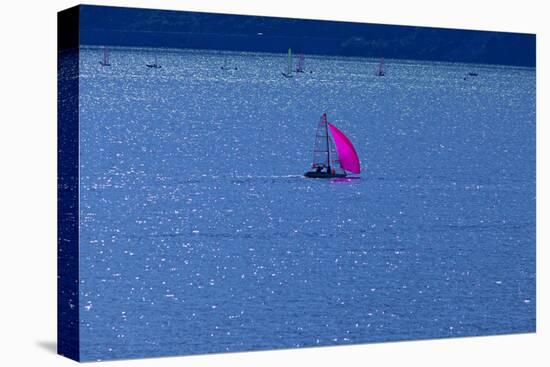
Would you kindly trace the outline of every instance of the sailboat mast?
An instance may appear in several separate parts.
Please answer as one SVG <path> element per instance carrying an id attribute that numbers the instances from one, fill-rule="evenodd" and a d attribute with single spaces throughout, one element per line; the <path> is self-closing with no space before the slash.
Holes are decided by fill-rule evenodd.
<path id="1" fill-rule="evenodd" d="M 291 66 L 292 60 L 292 52 L 290 47 L 288 50 L 288 59 L 287 72 L 290 76 L 291 72 L 292 64 Z"/>

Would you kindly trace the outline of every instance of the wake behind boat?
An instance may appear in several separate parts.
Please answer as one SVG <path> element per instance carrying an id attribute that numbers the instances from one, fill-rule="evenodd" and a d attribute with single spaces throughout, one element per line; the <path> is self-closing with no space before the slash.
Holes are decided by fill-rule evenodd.
<path id="1" fill-rule="evenodd" d="M 354 146 L 346 135 L 336 127 L 328 122 L 325 112 L 319 121 L 316 133 L 313 156 L 312 170 L 304 174 L 305 177 L 312 178 L 341 178 L 347 176 L 347 171 L 358 174 L 360 173 L 360 162 Z M 329 134 L 329 129 L 332 137 Z"/>

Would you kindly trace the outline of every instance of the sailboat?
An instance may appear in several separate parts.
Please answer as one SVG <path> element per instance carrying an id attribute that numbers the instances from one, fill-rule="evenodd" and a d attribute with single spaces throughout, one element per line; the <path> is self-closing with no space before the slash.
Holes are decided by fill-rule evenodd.
<path id="1" fill-rule="evenodd" d="M 293 77 L 292 70 L 292 51 L 290 47 L 288 50 L 288 57 L 287 68 L 286 72 L 282 72 L 282 75 L 288 78 Z"/>
<path id="2" fill-rule="evenodd" d="M 222 66 L 221 67 L 222 70 L 229 70 L 229 67 L 227 65 L 227 57 L 224 57 L 224 62 Z"/>
<path id="3" fill-rule="evenodd" d="M 360 162 L 355 149 L 350 139 L 341 131 L 335 126 L 328 122 L 325 112 L 321 117 L 317 128 L 313 156 L 312 170 L 305 173 L 304 176 L 310 178 L 331 178 L 346 177 L 348 172 L 360 174 Z M 332 136 L 329 135 L 329 131 Z"/>
<path id="4" fill-rule="evenodd" d="M 99 62 L 102 66 L 111 66 L 110 62 L 109 61 L 109 52 L 107 47 L 105 45 L 103 48 L 103 60 Z"/>
<path id="5" fill-rule="evenodd" d="M 155 53 L 154 63 L 150 64 L 146 64 L 147 67 L 151 68 L 155 68 L 155 69 L 159 68 L 163 67 L 162 66 L 158 64 L 157 60 L 157 56 Z"/>
<path id="6" fill-rule="evenodd" d="M 222 66 L 221 67 L 222 70 L 237 70 L 237 67 L 232 67 L 228 66 L 227 59 L 227 57 L 224 57 L 224 62 Z"/>
<path id="7" fill-rule="evenodd" d="M 300 53 L 300 54 L 296 69 L 295 71 L 298 73 L 303 73 L 305 72 L 304 67 L 305 58 L 303 53 Z"/>
<path id="8" fill-rule="evenodd" d="M 378 69 L 376 72 L 376 76 L 385 76 L 384 58 L 381 58 Z"/>

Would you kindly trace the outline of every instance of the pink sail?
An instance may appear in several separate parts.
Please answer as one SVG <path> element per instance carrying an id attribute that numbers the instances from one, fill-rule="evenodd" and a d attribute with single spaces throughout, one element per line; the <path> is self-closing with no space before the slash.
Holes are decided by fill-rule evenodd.
<path id="1" fill-rule="evenodd" d="M 352 143 L 347 136 L 332 124 L 328 123 L 329 128 L 334 139 L 334 140 L 338 154 L 341 167 L 346 170 L 356 174 L 360 173 L 360 162 L 358 156 L 354 147 Z"/>

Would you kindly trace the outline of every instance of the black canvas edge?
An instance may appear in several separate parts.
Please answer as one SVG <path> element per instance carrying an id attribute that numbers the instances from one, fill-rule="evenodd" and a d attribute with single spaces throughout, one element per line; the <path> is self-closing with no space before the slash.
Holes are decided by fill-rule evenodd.
<path id="1" fill-rule="evenodd" d="M 80 6 L 76 6 L 57 13 L 57 96 L 58 100 L 57 121 L 57 277 L 57 353 L 74 360 L 80 361 L 79 298 L 79 50 Z"/>

